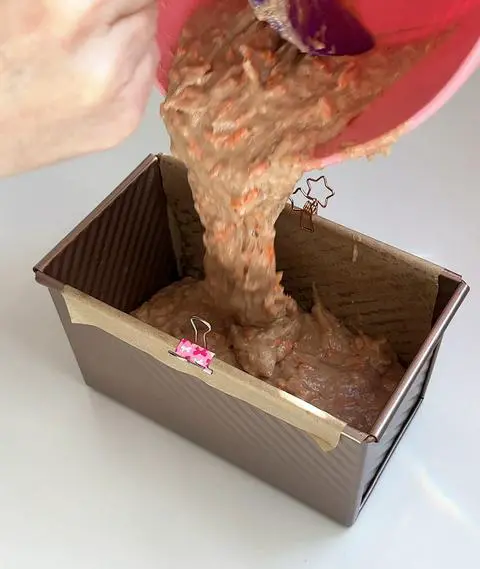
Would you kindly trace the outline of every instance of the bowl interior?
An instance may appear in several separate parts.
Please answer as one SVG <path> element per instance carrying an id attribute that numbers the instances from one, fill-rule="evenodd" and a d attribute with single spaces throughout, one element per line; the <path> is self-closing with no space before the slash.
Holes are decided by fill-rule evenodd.
<path id="1" fill-rule="evenodd" d="M 343 0 L 357 15 L 382 43 L 396 43 L 437 36 L 439 32 L 449 31 L 447 38 L 434 49 L 413 68 L 379 97 L 335 139 L 317 149 L 315 165 L 320 167 L 340 161 L 346 147 L 368 144 L 403 126 L 402 132 L 412 129 L 428 118 L 444 104 L 477 68 L 480 60 L 480 0 L 425 0 L 417 3 L 412 0 L 391 0 L 387 3 L 382 0 Z M 159 89 L 164 93 L 168 86 L 168 73 L 183 25 L 198 7 L 219 2 L 228 2 L 229 0 L 159 0 L 158 39 L 161 55 L 157 77 Z"/>

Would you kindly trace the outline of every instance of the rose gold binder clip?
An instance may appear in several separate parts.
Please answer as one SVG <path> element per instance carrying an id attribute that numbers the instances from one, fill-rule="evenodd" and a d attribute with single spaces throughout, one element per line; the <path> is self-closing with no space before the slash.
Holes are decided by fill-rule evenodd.
<path id="1" fill-rule="evenodd" d="M 174 356 L 183 359 L 189 363 L 198 367 L 211 376 L 213 372 L 209 367 L 215 355 L 212 351 L 208 350 L 207 345 L 207 335 L 211 332 L 212 328 L 208 322 L 194 315 L 190 320 L 194 333 L 194 343 L 185 338 L 181 339 L 174 352 L 169 349 L 169 353 Z M 199 345 L 199 334 L 196 322 L 201 323 L 204 327 L 201 341 L 203 345 Z"/>
<path id="2" fill-rule="evenodd" d="M 290 213 L 300 213 L 300 224 L 301 228 L 312 233 L 314 231 L 313 216 L 318 214 L 319 207 L 326 208 L 328 204 L 329 199 L 335 195 L 335 192 L 328 186 L 326 176 L 321 176 L 318 178 L 307 178 L 306 182 L 309 191 L 305 192 L 301 186 L 297 187 L 289 198 L 290 209 Z M 302 209 L 295 206 L 293 198 L 299 192 L 305 197 L 306 201 Z M 314 191 L 313 184 L 321 184 L 321 190 L 324 196 L 319 199 L 310 194 Z"/>

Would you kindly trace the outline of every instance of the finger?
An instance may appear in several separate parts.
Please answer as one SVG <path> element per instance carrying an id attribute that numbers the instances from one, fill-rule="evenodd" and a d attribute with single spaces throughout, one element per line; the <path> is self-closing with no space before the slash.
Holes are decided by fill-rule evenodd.
<path id="1" fill-rule="evenodd" d="M 117 78 L 116 82 L 120 87 L 129 80 L 144 57 L 146 53 L 156 49 L 156 23 L 155 18 L 152 14 L 152 9 L 147 9 L 142 12 L 136 14 L 125 18 L 116 23 L 110 30 L 109 35 L 110 48 L 114 50 L 118 58 L 114 67 L 119 74 Z"/>
<path id="2" fill-rule="evenodd" d="M 126 84 L 118 99 L 118 103 L 120 111 L 118 118 L 116 119 L 117 127 L 121 128 L 122 132 L 120 134 L 122 138 L 130 135 L 138 126 L 141 121 L 154 85 L 154 81 L 158 62 L 158 50 L 155 48 L 147 52 L 136 68 L 128 84 Z"/>
<path id="3" fill-rule="evenodd" d="M 153 10 L 156 17 L 156 11 L 158 7 L 158 0 L 49 0 L 43 0 L 50 6 L 50 12 L 55 15 L 56 27 L 63 27 L 69 29 L 73 25 L 88 30 L 93 26 L 100 24 L 110 26 L 122 19 L 146 10 Z"/>
<path id="4" fill-rule="evenodd" d="M 148 10 L 122 20 L 113 26 L 104 30 L 104 34 L 92 38 L 72 55 L 71 60 L 80 76 L 88 77 L 87 88 L 83 89 L 84 105 L 96 104 L 96 102 L 114 99 L 130 80 L 139 64 L 148 52 L 156 46 L 155 33 L 156 27 L 150 16 Z"/>
<path id="5" fill-rule="evenodd" d="M 127 104 L 129 103 L 133 108 L 137 108 L 143 114 L 153 87 L 156 74 L 156 70 L 159 60 L 158 48 L 155 46 L 146 53 L 144 57 L 139 63 L 133 75 L 132 80 L 125 90 L 124 95 Z"/>
<path id="6" fill-rule="evenodd" d="M 102 13 L 106 23 L 111 24 L 111 25 L 124 18 L 146 10 L 151 10 L 155 18 L 158 5 L 158 0 L 111 0 L 108 2 L 104 2 Z"/>

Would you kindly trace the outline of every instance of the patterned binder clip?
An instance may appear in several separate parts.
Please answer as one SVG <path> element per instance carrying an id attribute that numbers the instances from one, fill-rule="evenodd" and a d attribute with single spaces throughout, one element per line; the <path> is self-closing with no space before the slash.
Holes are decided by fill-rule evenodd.
<path id="1" fill-rule="evenodd" d="M 194 315 L 190 320 L 190 321 L 194 331 L 194 343 L 185 338 L 181 339 L 174 352 L 169 350 L 170 355 L 183 359 L 189 363 L 200 368 L 206 373 L 210 375 L 214 372 L 209 367 L 215 355 L 215 354 L 207 349 L 207 334 L 211 332 L 212 328 L 208 322 Z M 205 329 L 202 335 L 202 342 L 203 346 L 198 344 L 198 329 L 196 323 L 197 321 L 204 325 Z"/>

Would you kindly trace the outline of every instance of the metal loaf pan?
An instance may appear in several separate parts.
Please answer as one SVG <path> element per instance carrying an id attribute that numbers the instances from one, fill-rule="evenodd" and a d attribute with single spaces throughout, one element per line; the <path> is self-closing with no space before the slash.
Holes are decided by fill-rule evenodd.
<path id="1" fill-rule="evenodd" d="M 296 217 L 284 211 L 277 224 L 276 252 L 279 269 L 283 271 L 285 288 L 307 310 L 311 302 L 311 286 L 314 281 L 325 304 L 338 317 L 372 335 L 385 335 L 408 368 L 404 377 L 370 433 L 362 433 L 346 425 L 328 447 L 323 428 L 330 425 L 329 417 L 307 404 L 218 361 L 209 382 L 189 364 L 168 356 L 168 348 L 175 347 L 175 340 L 134 319 L 129 313 L 159 290 L 185 275 L 202 276 L 202 228 L 193 205 L 185 168 L 171 157 L 151 155 L 108 197 L 34 268 L 37 281 L 48 287 L 86 383 L 94 388 L 271 484 L 346 526 L 353 524 L 401 438 L 423 400 L 443 334 L 469 289 L 458 275 L 324 219 L 314 219 L 315 232 L 303 232 Z M 243 397 L 243 386 L 249 385 L 249 393 Z"/>

